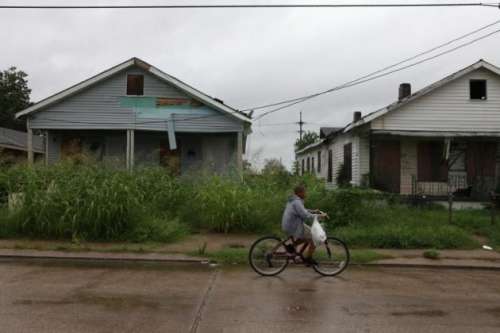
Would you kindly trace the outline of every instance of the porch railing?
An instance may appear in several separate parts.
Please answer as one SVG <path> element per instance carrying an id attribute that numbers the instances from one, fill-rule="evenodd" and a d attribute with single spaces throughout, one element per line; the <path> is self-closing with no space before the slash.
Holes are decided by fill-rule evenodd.
<path id="1" fill-rule="evenodd" d="M 470 184 L 466 173 L 450 173 L 447 181 L 437 182 L 418 181 L 416 175 L 412 175 L 412 195 L 423 195 L 433 197 L 448 197 L 451 193 L 454 198 L 458 198 L 476 200 L 488 200 L 489 196 L 489 193 L 495 189 L 495 177 L 476 177 Z"/>

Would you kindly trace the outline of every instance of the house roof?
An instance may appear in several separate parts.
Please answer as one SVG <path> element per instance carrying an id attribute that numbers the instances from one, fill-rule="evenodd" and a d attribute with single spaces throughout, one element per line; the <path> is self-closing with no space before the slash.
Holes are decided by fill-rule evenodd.
<path id="1" fill-rule="evenodd" d="M 0 128 L 0 147 L 9 149 L 27 151 L 27 133 L 25 132 L 4 128 Z M 34 152 L 40 153 L 44 153 L 44 146 L 42 137 L 34 135 L 33 138 L 33 148 Z"/>
<path id="2" fill-rule="evenodd" d="M 166 73 L 138 58 L 134 57 L 124 62 L 94 76 L 51 96 L 44 99 L 22 111 L 16 113 L 16 118 L 31 114 L 71 96 L 120 72 L 131 67 L 136 66 L 165 82 L 169 83 L 195 99 L 222 112 L 247 123 L 251 123 L 250 117 L 244 113 L 230 107 L 219 100 L 209 96 L 196 89 L 176 78 Z"/>
<path id="3" fill-rule="evenodd" d="M 446 77 L 432 84 L 427 86 L 420 90 L 401 100 L 399 100 L 385 107 L 368 114 L 363 117 L 358 121 L 350 124 L 343 131 L 347 132 L 357 127 L 367 124 L 376 119 L 390 112 L 394 111 L 407 104 L 447 84 L 472 72 L 479 69 L 486 69 L 500 76 L 500 68 L 493 65 L 482 59 L 477 62 Z"/>
<path id="4" fill-rule="evenodd" d="M 342 127 L 321 127 L 320 130 L 320 138 L 325 138 L 329 136 L 342 130 L 344 128 Z"/>
<path id="5" fill-rule="evenodd" d="M 299 150 L 295 151 L 296 155 L 298 155 L 306 152 L 317 147 L 322 145 L 326 140 L 327 139 L 321 139 Z"/>

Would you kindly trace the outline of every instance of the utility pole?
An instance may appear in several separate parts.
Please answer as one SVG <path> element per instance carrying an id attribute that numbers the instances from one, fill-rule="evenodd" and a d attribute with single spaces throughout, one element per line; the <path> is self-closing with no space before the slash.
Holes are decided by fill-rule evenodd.
<path id="1" fill-rule="evenodd" d="M 297 124 L 299 124 L 299 130 L 300 140 L 302 140 L 303 132 L 303 125 L 306 123 L 302 121 L 302 112 L 300 112 L 300 116 L 299 121 Z"/>

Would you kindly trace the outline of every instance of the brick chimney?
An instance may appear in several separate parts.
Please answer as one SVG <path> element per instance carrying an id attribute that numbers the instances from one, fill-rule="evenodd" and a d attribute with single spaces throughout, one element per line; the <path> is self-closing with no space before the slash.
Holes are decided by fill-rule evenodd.
<path id="1" fill-rule="evenodd" d="M 362 112 L 360 111 L 355 111 L 353 114 L 353 123 L 355 123 L 361 120 L 362 116 Z"/>

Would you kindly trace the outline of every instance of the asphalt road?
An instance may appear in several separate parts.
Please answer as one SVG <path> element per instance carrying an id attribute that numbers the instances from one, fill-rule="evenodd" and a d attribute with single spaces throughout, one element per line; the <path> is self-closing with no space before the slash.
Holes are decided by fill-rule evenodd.
<path id="1" fill-rule="evenodd" d="M 500 273 L 491 271 L 440 270 L 398 268 L 350 268 L 338 278 L 321 278 L 314 271 L 304 268 L 289 268 L 278 278 L 261 278 L 245 267 L 216 268 L 192 265 L 135 265 L 46 262 L 4 262 L 0 263 L 0 332 L 289 332 L 500 332 Z"/>

